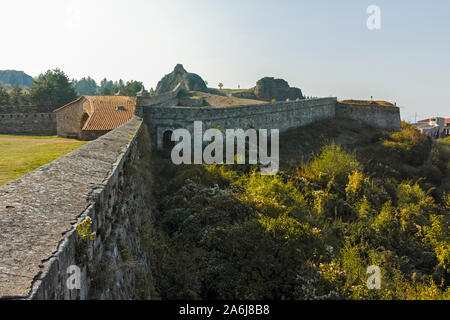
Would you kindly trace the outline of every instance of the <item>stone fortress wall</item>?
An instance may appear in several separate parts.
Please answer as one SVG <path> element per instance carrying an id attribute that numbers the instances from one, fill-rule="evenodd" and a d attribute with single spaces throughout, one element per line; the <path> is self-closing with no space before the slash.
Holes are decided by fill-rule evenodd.
<path id="1" fill-rule="evenodd" d="M 390 130 L 397 130 L 401 129 L 401 123 L 400 110 L 398 107 L 394 107 L 377 105 L 370 105 L 350 104 L 340 103 L 340 102 L 336 104 L 336 117 L 340 118 L 357 120 L 369 125 Z"/>
<path id="2" fill-rule="evenodd" d="M 149 174 L 150 152 L 150 141 L 146 128 L 141 119 L 135 117 L 124 125 L 93 141 L 67 155 L 32 172 L 0 188 L 0 299 L 132 299 L 138 297 L 151 298 L 145 287 L 139 287 L 149 269 L 141 228 L 152 212 L 148 194 L 152 187 L 145 177 Z M 77 231 L 77 226 L 89 216 L 92 220 L 91 232 L 97 233 L 85 246 Z M 70 276 L 68 267 L 77 265 L 81 272 L 81 290 L 69 289 L 67 282 Z"/>
<path id="3" fill-rule="evenodd" d="M 327 98 L 223 108 L 175 107 L 177 100 L 177 91 L 167 94 L 163 97 L 142 97 L 137 100 L 136 116 L 124 125 L 93 141 L 65 156 L 34 171 L 0 188 L 0 299 L 126 299 L 151 298 L 148 285 L 142 285 L 150 267 L 145 247 L 144 226 L 152 214 L 152 205 L 149 193 L 152 187 L 150 175 L 150 157 L 152 145 L 161 146 L 161 137 L 165 131 L 180 127 L 192 130 L 193 122 L 202 120 L 205 128 L 232 128 L 279 129 L 283 131 L 317 121 L 337 117 L 348 117 L 391 130 L 400 128 L 399 108 L 377 108 L 369 111 L 363 106 L 339 106 L 335 98 Z M 92 218 L 91 232 L 95 232 L 95 237 L 84 245 L 76 227 L 87 218 Z M 81 290 L 70 290 L 67 284 L 70 268 L 75 265 L 81 269 Z"/>
<path id="4" fill-rule="evenodd" d="M 55 114 L 51 113 L 0 113 L 0 134 L 14 134 L 18 135 L 22 134 L 27 135 L 47 135 L 49 136 L 56 135 L 56 118 Z"/>
<path id="5" fill-rule="evenodd" d="M 219 108 L 197 107 L 167 107 L 155 106 L 144 108 L 144 119 L 149 129 L 150 134 L 154 142 L 158 149 L 163 149 L 163 136 L 165 132 L 172 131 L 177 128 L 183 128 L 189 130 L 193 135 L 193 129 L 194 121 L 202 121 L 204 130 L 212 128 L 231 129 L 236 129 L 241 128 L 246 130 L 250 128 L 259 129 L 278 129 L 282 132 L 292 128 L 306 125 L 316 121 L 334 118 L 336 98 L 323 98 L 325 99 L 304 100 L 289 102 L 282 102 L 266 104 L 227 107 Z"/>
<path id="6" fill-rule="evenodd" d="M 401 128 L 400 111 L 399 107 L 390 107 L 374 105 L 343 104 L 338 102 L 336 98 L 320 98 L 252 105 L 224 107 L 194 107 L 176 106 L 180 103 L 176 97 L 181 88 L 176 91 L 169 93 L 171 99 L 161 100 L 138 97 L 136 111 L 139 116 L 143 117 L 148 127 L 154 145 L 159 149 L 163 149 L 164 133 L 180 128 L 188 129 L 193 134 L 194 121 L 202 121 L 204 130 L 211 128 L 234 129 L 240 128 L 246 130 L 250 128 L 259 129 L 277 129 L 281 132 L 309 124 L 316 121 L 335 118 L 346 118 L 360 121 L 370 126 L 382 128 L 388 130 L 397 130 Z"/>

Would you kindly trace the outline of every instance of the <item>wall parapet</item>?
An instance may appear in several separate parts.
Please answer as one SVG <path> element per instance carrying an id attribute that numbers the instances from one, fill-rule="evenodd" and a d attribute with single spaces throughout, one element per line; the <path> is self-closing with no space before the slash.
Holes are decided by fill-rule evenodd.
<path id="1" fill-rule="evenodd" d="M 52 113 L 4 113 L 0 115 L 0 134 L 22 134 L 45 135 L 56 135 L 56 116 Z"/>
<path id="2" fill-rule="evenodd" d="M 401 129 L 401 124 L 400 109 L 395 106 L 385 106 L 370 104 L 371 105 L 353 104 L 338 102 L 336 105 L 336 118 L 342 118 L 356 120 L 360 121 L 368 125 L 388 130 L 397 130 Z"/>
<path id="3" fill-rule="evenodd" d="M 140 266 L 144 268 L 146 264 L 145 253 L 141 251 L 136 238 L 139 234 L 137 227 L 150 212 L 147 201 L 144 196 L 148 191 L 146 184 L 136 170 L 149 155 L 149 140 L 146 128 L 142 124 L 142 119 L 135 117 L 124 125 L 72 152 L 0 188 L 0 299 L 130 299 L 135 293 L 135 273 L 129 270 L 123 262 L 118 248 L 129 245 L 131 251 L 140 257 Z M 89 243 L 84 256 L 79 254 L 80 240 L 76 227 L 88 216 L 93 220 L 92 231 L 96 233 L 95 239 Z M 71 290 L 65 285 L 68 278 L 67 268 L 72 265 L 78 266 L 82 273 L 81 290 Z M 114 268 L 110 281 L 111 285 L 105 283 L 100 287 L 96 272 L 107 272 L 106 268 Z"/>
<path id="4" fill-rule="evenodd" d="M 234 129 L 238 128 L 245 129 L 277 129 L 281 132 L 309 124 L 316 121 L 334 118 L 335 112 L 336 98 L 319 98 L 285 102 L 264 103 L 260 104 L 220 107 L 202 107 L 166 106 L 156 105 L 144 106 L 143 111 L 144 119 L 149 129 L 154 144 L 159 149 L 163 149 L 163 137 L 165 132 L 172 131 L 177 128 L 183 128 L 189 130 L 193 135 L 193 129 L 194 121 L 202 121 L 204 130 L 212 128 Z"/>

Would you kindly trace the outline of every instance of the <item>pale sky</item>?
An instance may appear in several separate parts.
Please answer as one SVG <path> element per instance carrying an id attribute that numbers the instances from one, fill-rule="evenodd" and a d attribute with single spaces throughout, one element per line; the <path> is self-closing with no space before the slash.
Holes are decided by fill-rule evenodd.
<path id="1" fill-rule="evenodd" d="M 312 1 L 264 0 L 217 1 L 213 0 L 129 0 L 125 1 L 111 0 L 1 0 L 0 27 L 2 31 L 0 54 L 0 70 L 9 69 L 21 70 L 34 77 L 49 69 L 60 68 L 71 78 L 93 77 L 98 83 L 102 78 L 144 81 L 146 88 L 155 87 L 160 78 L 171 71 L 177 63 L 182 63 L 187 70 L 198 74 L 208 81 L 211 88 L 222 82 L 228 88 L 245 88 L 254 86 L 257 80 L 265 76 L 284 78 L 292 86 L 300 87 L 307 96 L 336 96 L 340 99 L 379 99 L 395 102 L 399 105 L 404 119 L 413 121 L 416 111 L 419 119 L 436 115 L 450 118 L 450 0 L 419 1 L 415 0 L 316 0 Z M 366 23 L 369 16 L 366 11 L 370 5 L 377 5 L 381 10 L 381 30 L 368 30 Z"/>

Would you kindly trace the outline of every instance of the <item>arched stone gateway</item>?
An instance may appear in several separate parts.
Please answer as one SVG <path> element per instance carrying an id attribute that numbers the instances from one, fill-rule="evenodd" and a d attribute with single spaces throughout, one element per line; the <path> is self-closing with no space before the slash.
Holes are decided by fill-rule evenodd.
<path id="1" fill-rule="evenodd" d="M 175 145 L 175 141 L 174 143 L 171 139 L 173 131 L 177 128 L 173 127 L 158 127 L 156 130 L 156 142 L 157 150 L 171 150 Z"/>
<path id="2" fill-rule="evenodd" d="M 175 145 L 175 142 L 171 140 L 173 131 L 172 130 L 168 130 L 163 133 L 162 141 L 162 149 L 165 151 L 171 151 Z"/>

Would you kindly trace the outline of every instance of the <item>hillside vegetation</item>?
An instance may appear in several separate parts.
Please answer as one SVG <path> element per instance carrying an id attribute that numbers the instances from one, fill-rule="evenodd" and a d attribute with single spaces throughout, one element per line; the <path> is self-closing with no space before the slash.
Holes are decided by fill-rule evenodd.
<path id="1" fill-rule="evenodd" d="M 158 207 L 153 221 L 143 226 L 153 266 L 152 282 L 156 293 L 161 299 L 450 299 L 450 248 L 449 227 L 450 205 L 450 152 L 443 145 L 434 143 L 411 126 L 405 123 L 401 132 L 386 133 L 349 120 L 331 120 L 293 130 L 283 135 L 281 149 L 282 171 L 277 176 L 260 176 L 257 166 L 214 165 L 210 166 L 195 165 L 175 166 L 162 154 L 154 155 L 155 188 L 154 195 Z M 381 290 L 369 290 L 367 286 L 367 267 L 375 265 L 381 269 Z"/>

